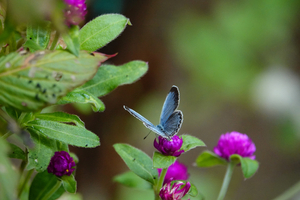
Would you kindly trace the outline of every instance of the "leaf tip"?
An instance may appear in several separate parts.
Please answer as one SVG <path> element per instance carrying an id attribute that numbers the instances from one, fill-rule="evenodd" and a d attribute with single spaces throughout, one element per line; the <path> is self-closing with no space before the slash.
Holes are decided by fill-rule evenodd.
<path id="1" fill-rule="evenodd" d="M 130 26 L 132 26 L 132 24 L 129 18 L 127 18 L 127 24 Z"/>

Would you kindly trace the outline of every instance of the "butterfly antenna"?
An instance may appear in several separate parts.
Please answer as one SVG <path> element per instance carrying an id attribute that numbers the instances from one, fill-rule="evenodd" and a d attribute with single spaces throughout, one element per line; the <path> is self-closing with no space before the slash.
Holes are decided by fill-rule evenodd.
<path id="1" fill-rule="evenodd" d="M 143 138 L 146 139 L 151 132 L 151 131 Z"/>

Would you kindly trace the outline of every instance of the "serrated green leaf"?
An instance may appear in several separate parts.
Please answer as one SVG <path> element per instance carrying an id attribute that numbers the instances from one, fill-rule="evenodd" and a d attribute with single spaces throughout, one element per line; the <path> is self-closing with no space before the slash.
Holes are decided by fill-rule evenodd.
<path id="1" fill-rule="evenodd" d="M 100 141 L 98 136 L 93 133 L 82 127 L 65 124 L 53 121 L 41 120 L 34 120 L 36 121 L 32 121 L 27 124 L 27 128 L 33 130 L 41 132 L 44 135 L 48 137 L 65 143 L 68 144 L 80 147 L 90 148 L 95 147 L 100 145 Z"/>
<path id="2" fill-rule="evenodd" d="M 50 39 L 51 33 L 51 23 L 46 21 L 42 23 L 41 23 L 37 26 L 33 25 L 29 25 L 27 26 L 26 35 L 27 40 L 24 46 L 29 48 L 30 50 L 30 52 L 34 52 L 38 50 L 43 50 L 47 48 Z"/>
<path id="3" fill-rule="evenodd" d="M 258 169 L 259 165 L 257 161 L 252 159 L 248 158 L 241 157 L 241 156 L 237 154 L 234 154 L 230 156 L 230 160 L 234 162 L 237 162 L 234 160 L 238 160 L 241 164 L 242 171 L 245 178 L 249 178 L 253 176 L 256 172 Z"/>
<path id="4" fill-rule="evenodd" d="M 181 149 L 185 151 L 183 152 L 186 152 L 194 148 L 202 146 L 206 146 L 204 142 L 197 138 L 193 136 L 189 135 L 181 135 L 182 140 L 183 138 L 183 143 Z"/>
<path id="5" fill-rule="evenodd" d="M 23 111 L 32 111 L 40 109 L 47 105 L 56 103 L 59 98 L 65 95 L 73 89 L 84 83 L 93 77 L 97 70 L 100 63 L 108 59 L 102 54 L 95 53 L 94 56 L 82 51 L 78 58 L 66 51 L 57 51 L 40 51 L 24 55 L 21 55 L 17 53 L 11 53 L 8 55 L 0 58 L 0 82 L 1 86 L 0 103 L 5 106 L 8 105 Z"/>
<path id="6" fill-rule="evenodd" d="M 221 158 L 215 154 L 209 151 L 205 151 L 201 153 L 196 160 L 196 163 L 198 167 L 210 167 L 218 165 L 227 165 L 228 162 L 225 159 Z"/>
<path id="7" fill-rule="evenodd" d="M 59 100 L 58 104 L 77 103 L 82 103 L 86 104 L 87 103 L 92 105 L 92 108 L 94 112 L 100 112 L 104 111 L 105 107 L 104 103 L 97 97 L 90 93 L 82 89 L 76 89 L 69 93 L 61 99 Z"/>
<path id="8" fill-rule="evenodd" d="M 127 144 L 114 144 L 113 146 L 117 152 L 129 168 L 132 171 L 137 175 L 152 184 L 155 184 L 157 179 L 158 175 L 157 169 L 153 168 L 153 163 L 150 157 L 146 154 L 140 150 Z"/>
<path id="9" fill-rule="evenodd" d="M 36 117 L 38 119 L 53 121 L 68 123 L 73 123 L 78 126 L 83 127 L 85 126 L 83 121 L 76 115 L 69 114 L 64 112 L 55 112 L 53 113 L 45 113 L 37 114 Z"/>
<path id="10" fill-rule="evenodd" d="M 68 50 L 76 56 L 80 55 L 79 54 L 80 49 L 79 32 L 79 27 L 77 26 L 73 26 L 69 29 L 69 33 L 63 35 L 63 39 L 67 46 L 67 50 Z"/>
<path id="11" fill-rule="evenodd" d="M 84 25 L 80 31 L 79 35 L 80 39 L 80 49 L 82 50 L 95 51 L 110 42 L 118 36 L 125 28 L 128 23 L 129 25 L 129 19 L 128 19 L 122 15 L 118 14 L 106 14 L 100 16 L 89 22 Z"/>
<path id="12" fill-rule="evenodd" d="M 26 155 L 24 151 L 19 147 L 14 144 L 9 143 L 10 149 L 8 155 L 11 158 L 21 159 L 24 160 L 26 159 Z"/>
<path id="13" fill-rule="evenodd" d="M 154 152 L 153 159 L 153 167 L 158 168 L 167 168 L 175 162 L 177 158 L 173 156 L 166 156 L 158 152 Z"/>
<path id="14" fill-rule="evenodd" d="M 57 178 L 55 175 L 51 174 L 46 171 L 40 173 L 38 173 L 33 180 L 29 191 L 29 200 L 40 200 L 44 198 L 52 188 L 54 188 L 59 180 Z M 49 200 L 54 200 L 60 197 L 65 191 L 62 185 L 51 195 L 52 196 L 47 199 Z"/>
<path id="15" fill-rule="evenodd" d="M 121 85 L 133 83 L 146 73 L 148 69 L 148 65 L 146 62 L 140 61 L 131 61 L 131 62 L 124 64 L 120 66 L 108 65 L 103 65 L 98 69 L 97 73 L 92 80 L 89 81 L 80 88 L 98 97 L 104 96 L 116 88 Z"/>
<path id="16" fill-rule="evenodd" d="M 7 153 L 9 149 L 7 142 L 0 138 L 0 164 L 1 168 L 0 173 L 0 199 L 11 200 L 15 200 L 16 198 L 16 193 L 15 193 L 17 185 L 18 177 L 18 173 L 12 168 L 13 166 L 7 156 Z"/>
<path id="17" fill-rule="evenodd" d="M 113 181 L 120 183 L 125 186 L 140 189 L 152 189 L 152 185 L 148 182 L 141 178 L 131 171 L 129 171 L 122 174 L 118 175 L 113 178 Z"/>
<path id="18" fill-rule="evenodd" d="M 62 178 L 61 178 L 63 186 L 66 191 L 70 193 L 75 193 L 77 188 L 77 183 L 73 175 L 69 176 L 66 175 L 62 176 Z"/>

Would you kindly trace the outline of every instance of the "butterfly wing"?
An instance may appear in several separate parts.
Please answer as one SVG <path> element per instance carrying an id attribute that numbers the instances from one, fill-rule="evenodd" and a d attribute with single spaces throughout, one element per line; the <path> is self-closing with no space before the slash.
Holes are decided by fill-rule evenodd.
<path id="1" fill-rule="evenodd" d="M 165 100 L 164 105 L 163 105 L 161 114 L 160 119 L 160 125 L 163 127 L 165 127 L 165 124 L 170 117 L 177 108 L 179 104 L 180 94 L 179 95 L 179 90 L 177 86 L 173 85 Z"/>
<path id="2" fill-rule="evenodd" d="M 170 138 L 171 137 L 178 133 L 179 129 L 180 130 L 183 120 L 183 113 L 180 111 L 178 110 L 171 114 L 171 115 L 164 124 L 163 129 L 164 134 L 165 132 L 166 137 Z"/>
<path id="3" fill-rule="evenodd" d="M 144 126 L 154 132 L 160 135 L 164 135 L 164 134 L 158 127 L 154 125 L 148 120 L 144 117 L 132 109 L 131 109 L 124 105 L 125 106 L 123 106 L 126 111 L 127 111 L 132 115 L 139 120 L 143 122 Z"/>

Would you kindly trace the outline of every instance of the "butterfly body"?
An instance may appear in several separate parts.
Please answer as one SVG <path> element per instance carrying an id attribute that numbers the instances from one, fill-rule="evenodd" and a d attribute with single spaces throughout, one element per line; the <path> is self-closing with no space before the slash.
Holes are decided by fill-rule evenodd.
<path id="1" fill-rule="evenodd" d="M 162 110 L 160 118 L 160 124 L 156 125 L 156 126 L 151 123 L 151 122 L 141 115 L 135 111 L 131 109 L 126 106 L 124 106 L 125 111 L 126 110 L 132 115 L 141 121 L 142 121 L 145 126 L 152 131 L 161 136 L 170 140 L 172 136 L 176 135 L 180 129 L 183 121 L 183 115 L 181 111 L 180 110 L 176 110 L 179 104 L 180 95 L 179 94 L 179 90 L 177 86 L 173 85 L 165 100 Z"/>

